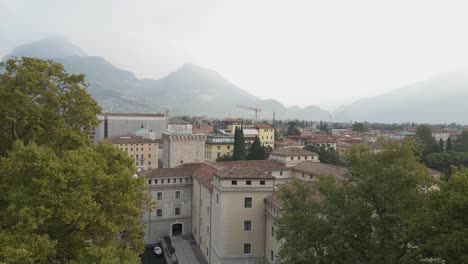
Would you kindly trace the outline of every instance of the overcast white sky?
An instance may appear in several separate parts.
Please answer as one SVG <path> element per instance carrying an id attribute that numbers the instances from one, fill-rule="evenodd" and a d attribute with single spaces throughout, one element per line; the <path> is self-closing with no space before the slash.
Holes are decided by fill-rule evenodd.
<path id="1" fill-rule="evenodd" d="M 288 1 L 260 0 L 136 0 L 131 1 L 103 0 L 0 0 L 0 58 L 8 53 L 17 45 L 35 41 L 52 34 L 58 34 L 66 37 L 90 55 L 102 56 L 118 67 L 134 72 L 139 77 L 159 78 L 175 70 L 187 61 L 215 70 L 238 86 L 262 98 L 274 98 L 289 106 L 294 105 L 304 106 L 313 104 L 329 109 L 362 97 L 373 96 L 460 66 L 468 65 L 468 1 L 433 0 L 354 0 Z"/>

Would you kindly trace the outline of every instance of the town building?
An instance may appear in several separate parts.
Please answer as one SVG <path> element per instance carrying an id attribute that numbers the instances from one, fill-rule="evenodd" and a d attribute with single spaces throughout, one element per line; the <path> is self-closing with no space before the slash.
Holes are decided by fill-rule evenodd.
<path id="1" fill-rule="evenodd" d="M 161 139 L 163 133 L 167 132 L 167 117 L 163 114 L 123 113 L 105 113 L 97 117 L 100 122 L 98 126 L 92 129 L 91 136 L 92 136 L 91 141 L 97 144 L 100 140 L 112 137 L 129 135 L 132 132 L 140 128 L 145 128 L 153 133 L 154 138 L 150 139 Z"/>
<path id="2" fill-rule="evenodd" d="M 347 168 L 320 163 L 317 154 L 298 148 L 291 148 L 290 152 L 285 151 L 275 152 L 270 160 L 238 161 L 212 163 L 208 162 L 182 165 L 174 168 L 150 170 L 142 172 L 149 185 L 151 195 L 158 203 L 155 212 L 145 214 L 143 221 L 146 227 L 145 244 L 153 244 L 166 235 L 191 235 L 206 262 L 215 264 L 222 263 L 257 264 L 258 260 L 265 259 L 270 263 L 276 263 L 278 251 L 281 242 L 275 238 L 275 217 L 281 213 L 282 207 L 275 194 L 276 190 L 290 181 L 296 179 L 313 182 L 318 175 L 331 174 L 340 177 L 347 173 Z"/>
<path id="3" fill-rule="evenodd" d="M 176 134 L 193 134 L 193 125 L 188 122 L 181 117 L 173 117 L 169 119 L 167 132 L 169 133 Z"/>
<path id="4" fill-rule="evenodd" d="M 228 155 L 232 156 L 233 151 L 234 147 L 234 135 L 221 135 L 215 134 L 217 135 L 211 134 L 213 135 L 208 135 L 205 144 L 205 161 L 216 162 L 218 158 L 224 155 Z"/>
<path id="5" fill-rule="evenodd" d="M 194 134 L 175 134 L 163 133 L 162 139 L 163 145 L 163 168 L 171 168 L 179 166 L 185 163 L 199 163 L 205 161 L 205 149 L 206 135 Z"/>
<path id="6" fill-rule="evenodd" d="M 275 130 L 272 126 L 265 124 L 260 124 L 256 126 L 256 127 L 258 131 L 258 136 L 262 145 L 266 147 L 271 147 L 269 148 L 274 149 L 275 131 Z"/>
<path id="7" fill-rule="evenodd" d="M 112 137 L 104 140 L 109 142 L 121 150 L 128 154 L 134 161 L 135 166 L 140 170 L 146 170 L 151 169 L 158 168 L 158 142 L 150 139 L 136 136 L 122 136 Z"/>

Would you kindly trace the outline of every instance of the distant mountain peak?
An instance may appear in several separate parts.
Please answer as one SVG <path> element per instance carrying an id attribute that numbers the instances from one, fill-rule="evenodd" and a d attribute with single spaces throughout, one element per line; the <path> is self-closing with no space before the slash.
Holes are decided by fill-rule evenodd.
<path id="1" fill-rule="evenodd" d="M 69 40 L 62 36 L 57 35 L 53 35 L 32 43 L 21 45 L 17 47 L 9 54 L 4 57 L 2 61 L 6 60 L 12 57 L 32 57 L 48 59 L 51 58 L 61 58 L 71 56 L 87 56 L 85 52 L 77 46 L 70 42 Z"/>

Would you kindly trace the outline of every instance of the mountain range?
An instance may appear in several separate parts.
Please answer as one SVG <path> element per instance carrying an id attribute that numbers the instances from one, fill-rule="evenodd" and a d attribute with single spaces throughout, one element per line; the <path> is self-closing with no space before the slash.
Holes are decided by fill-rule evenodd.
<path id="1" fill-rule="evenodd" d="M 174 115 L 203 115 L 222 118 L 230 116 L 251 118 L 255 116 L 252 111 L 237 107 L 238 105 L 262 108 L 260 119 L 272 119 L 274 111 L 277 119 L 328 120 L 330 113 L 317 106 L 310 106 L 305 108 L 295 107 L 286 107 L 274 99 L 262 100 L 228 81 L 216 72 L 188 62 L 176 71 L 160 79 L 139 79 L 131 72 L 120 69 L 114 66 L 104 58 L 95 56 L 87 56 L 85 52 L 62 37 L 50 37 L 40 41 L 20 46 L 4 57 L 2 61 L 12 57 L 26 56 L 50 59 L 63 64 L 68 72 L 84 74 L 89 85 L 89 92 L 107 112 L 161 112 L 168 111 Z M 468 97 L 468 67 L 441 74 L 432 78 L 400 88 L 379 96 L 361 99 L 351 104 L 339 107 L 332 115 L 334 121 L 407 122 L 445 123 L 454 122 L 468 124 L 468 105 L 465 101 Z"/>
<path id="2" fill-rule="evenodd" d="M 254 112 L 236 106 L 257 107 L 261 109 L 260 118 L 265 119 L 272 119 L 274 111 L 277 119 L 295 119 L 328 120 L 329 112 L 316 106 L 310 106 L 305 108 L 293 107 L 286 107 L 275 99 L 262 100 L 228 81 L 216 72 L 188 62 L 176 71 L 160 79 L 138 79 L 133 73 L 115 67 L 104 58 L 95 56 L 88 56 L 78 47 L 60 37 L 50 37 L 37 42 L 17 47 L 2 59 L 3 61 L 9 58 L 24 56 L 51 59 L 64 65 L 68 72 L 86 74 L 86 80 L 90 85 L 88 91 L 100 104 L 105 111 L 120 112 L 161 112 L 168 111 L 172 114 L 179 115 L 203 115 L 222 118 L 230 116 L 237 117 L 254 118 Z"/>

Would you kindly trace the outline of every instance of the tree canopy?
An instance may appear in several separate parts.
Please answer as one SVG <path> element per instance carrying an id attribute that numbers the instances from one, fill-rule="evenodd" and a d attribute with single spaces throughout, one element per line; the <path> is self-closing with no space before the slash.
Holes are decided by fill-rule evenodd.
<path id="1" fill-rule="evenodd" d="M 245 160 L 246 156 L 246 152 L 245 141 L 242 127 L 235 127 L 234 141 L 233 160 Z"/>
<path id="2" fill-rule="evenodd" d="M 322 146 L 318 147 L 313 145 L 308 145 L 303 148 L 306 150 L 311 151 L 316 153 L 319 154 L 320 162 L 334 165 L 338 165 L 342 166 L 347 164 L 343 161 L 339 156 L 339 155 L 335 149 L 330 147 Z"/>
<path id="3" fill-rule="evenodd" d="M 141 219 L 144 209 L 150 205 L 145 181 L 141 178 L 133 178 L 136 171 L 132 161 L 127 155 L 108 143 L 91 146 L 89 129 L 98 123 L 97 115 L 102 110 L 86 91 L 86 84 L 82 75 L 70 75 L 65 72 L 62 65 L 39 59 L 23 58 L 8 60 L 2 67 L 3 72 L 0 76 L 0 138 L 1 142 L 0 163 L 0 263 L 102 263 L 138 263 L 142 247 L 143 229 Z"/>
<path id="4" fill-rule="evenodd" d="M 426 191 L 432 182 L 427 170 L 414 155 L 417 147 L 415 142 L 409 141 L 404 143 L 388 143 L 383 152 L 373 153 L 364 146 L 354 146 L 347 157 L 351 167 L 350 173 L 340 180 L 330 175 L 320 176 L 318 180 L 311 183 L 297 182 L 280 190 L 279 194 L 283 204 L 284 211 L 277 221 L 278 227 L 277 236 L 284 241 L 279 254 L 281 263 L 421 263 L 420 232 L 418 225 L 427 210 L 422 205 L 429 199 Z"/>
<path id="5" fill-rule="evenodd" d="M 86 135 L 80 131 L 84 129 L 90 129 L 97 124 L 96 116 L 102 110 L 86 91 L 87 85 L 83 75 L 68 74 L 61 64 L 34 58 L 23 57 L 22 59 L 11 59 L 0 65 L 0 86 L 0 155 L 4 155 L 12 147 L 14 140 L 22 140 L 26 145 L 33 141 L 37 144 L 47 144 L 61 149 L 76 147 L 75 142 Z"/>
<path id="6" fill-rule="evenodd" d="M 266 148 L 263 146 L 261 144 L 260 140 L 258 136 L 256 136 L 251 146 L 250 146 L 247 158 L 249 160 L 263 160 L 267 158 Z"/>

